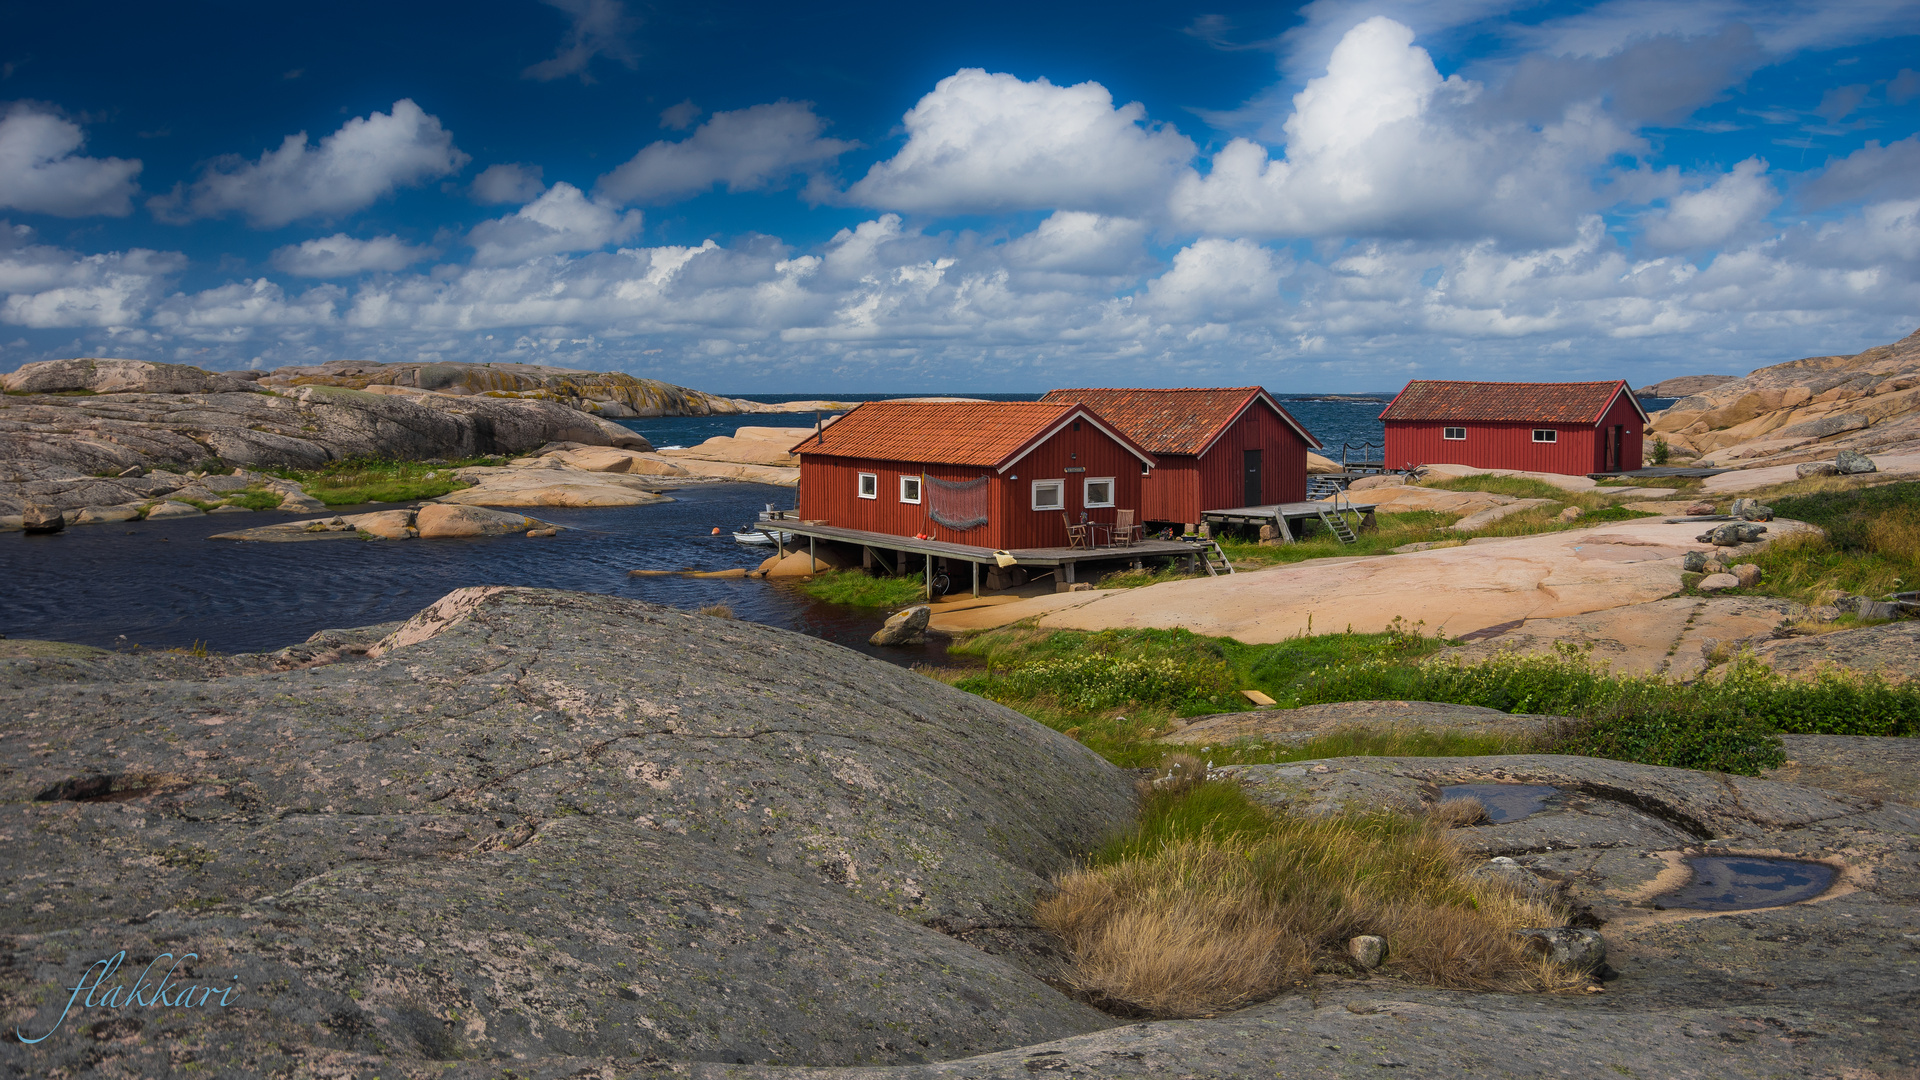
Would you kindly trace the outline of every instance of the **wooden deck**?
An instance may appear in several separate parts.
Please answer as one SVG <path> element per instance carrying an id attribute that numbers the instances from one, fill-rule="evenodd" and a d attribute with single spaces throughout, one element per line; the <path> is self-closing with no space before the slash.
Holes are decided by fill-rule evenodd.
<path id="1" fill-rule="evenodd" d="M 1295 502 L 1203 511 L 1203 520 L 1210 525 L 1244 525 L 1249 526 L 1284 525 L 1281 539 L 1289 543 L 1298 538 L 1294 527 L 1296 523 L 1320 520 L 1322 515 L 1358 513 L 1363 524 L 1372 524 L 1376 504 L 1351 501 L 1342 497 L 1337 508 L 1334 503 L 1319 501 Z"/>
<path id="2" fill-rule="evenodd" d="M 836 527 L 787 517 L 792 511 L 762 512 L 756 525 L 766 531 L 786 533 L 812 541 L 833 541 L 861 547 L 864 559 L 895 575 L 905 573 L 908 555 L 919 555 L 929 578 L 934 558 L 972 563 L 973 593 L 979 595 L 979 567 L 997 565 L 997 551 L 984 547 Z M 1203 547 L 1183 541 L 1144 540 L 1128 545 L 1114 545 L 1085 548 L 1052 547 L 1009 550 L 1017 566 L 1057 571 L 1061 582 L 1073 583 L 1076 566 L 1086 562 L 1136 561 L 1150 557 L 1202 557 Z M 798 542 L 782 546 L 782 550 L 802 550 Z"/>

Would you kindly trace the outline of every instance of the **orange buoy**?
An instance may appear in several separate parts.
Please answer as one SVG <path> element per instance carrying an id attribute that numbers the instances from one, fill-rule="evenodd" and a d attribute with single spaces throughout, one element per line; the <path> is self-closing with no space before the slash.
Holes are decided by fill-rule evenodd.
<path id="1" fill-rule="evenodd" d="M 719 527 L 713 527 L 711 535 L 720 535 L 722 531 Z"/>

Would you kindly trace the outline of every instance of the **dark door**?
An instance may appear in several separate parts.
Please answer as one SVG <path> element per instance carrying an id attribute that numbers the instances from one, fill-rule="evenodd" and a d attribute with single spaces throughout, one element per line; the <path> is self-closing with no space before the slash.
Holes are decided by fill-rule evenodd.
<path id="1" fill-rule="evenodd" d="M 1262 505 L 1262 451 L 1258 449 L 1244 450 L 1244 506 L 1255 506 Z"/>
<path id="2" fill-rule="evenodd" d="M 1612 472 L 1620 470 L 1620 454 L 1622 438 L 1622 425 L 1613 425 L 1608 430 L 1606 444 L 1606 463 L 1604 471 Z"/>

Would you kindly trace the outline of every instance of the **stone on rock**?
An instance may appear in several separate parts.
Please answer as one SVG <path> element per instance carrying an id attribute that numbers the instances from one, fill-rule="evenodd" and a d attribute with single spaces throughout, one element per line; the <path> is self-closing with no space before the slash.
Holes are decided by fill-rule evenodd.
<path id="1" fill-rule="evenodd" d="M 1028 577 L 1027 571 L 1019 567 L 1003 567 L 995 566 L 988 569 L 983 579 L 983 585 L 987 590 L 998 591 L 1018 588 L 1026 584 Z"/>
<path id="2" fill-rule="evenodd" d="M 226 504 L 215 507 L 207 512 L 211 514 L 253 513 L 252 508 L 238 505 Z"/>
<path id="3" fill-rule="evenodd" d="M 1738 543 L 1750 543 L 1758 541 L 1769 531 L 1767 526 L 1755 524 L 1743 524 L 1738 526 L 1735 533 Z"/>
<path id="4" fill-rule="evenodd" d="M 63 514 L 59 509 L 37 504 L 28 504 L 22 511 L 22 528 L 24 532 L 45 534 L 56 533 L 64 529 L 67 523 Z"/>
<path id="5" fill-rule="evenodd" d="M 1808 478 L 1838 475 L 1840 470 L 1833 463 L 1827 462 L 1813 461 L 1801 463 L 1795 467 L 1796 476 L 1803 479 Z"/>
<path id="6" fill-rule="evenodd" d="M 1577 520 L 1583 516 L 1584 512 L 1579 506 L 1568 506 L 1558 515 L 1558 519 L 1563 522 L 1571 522 Z"/>
<path id="7" fill-rule="evenodd" d="M 825 560 L 817 560 L 806 551 L 795 551 L 780 559 L 764 571 L 767 577 L 809 577 L 832 570 L 833 566 Z"/>
<path id="8" fill-rule="evenodd" d="M 896 613 L 887 619 L 883 626 L 870 637 L 869 642 L 873 645 L 895 645 L 916 644 L 923 641 L 932 613 L 931 606 L 922 604 L 913 606 Z"/>
<path id="9" fill-rule="evenodd" d="M 115 523 L 135 520 L 140 517 L 140 504 L 110 506 L 91 506 L 80 509 L 74 519 L 74 524 Z"/>
<path id="10" fill-rule="evenodd" d="M 158 520 L 167 518 L 191 516 L 198 516 L 203 513 L 199 508 L 189 504 L 175 501 L 162 501 L 152 506 L 147 512 L 145 516 L 147 520 Z"/>
<path id="11" fill-rule="evenodd" d="M 1558 965 L 1579 971 L 1595 971 L 1605 963 L 1607 954 L 1605 941 L 1599 933 L 1590 929 L 1567 927 L 1555 928 L 1523 929 L 1515 931 L 1528 947 Z"/>
<path id="12" fill-rule="evenodd" d="M 1356 965 L 1365 970 L 1377 969 L 1387 958 L 1387 942 L 1385 938 L 1375 935 L 1358 935 L 1348 940 L 1347 946 L 1348 953 Z"/>
<path id="13" fill-rule="evenodd" d="M 542 529 L 529 529 L 526 534 L 529 538 L 548 538 L 557 536 L 559 532 L 559 528 L 550 526 Z M 744 576 L 745 571 L 741 571 L 741 575 Z"/>
<path id="14" fill-rule="evenodd" d="M 1699 591 L 1710 592 L 1740 587 L 1741 583 L 1736 576 L 1726 573 L 1713 573 L 1705 577 L 1696 587 Z"/>
<path id="15" fill-rule="evenodd" d="M 419 537 L 425 539 L 506 535 L 531 529 L 545 527 L 546 523 L 522 515 L 473 506 L 431 503 L 420 508 L 414 518 Z"/>
<path id="16" fill-rule="evenodd" d="M 1753 587 L 1761 582 L 1762 574 L 1761 568 L 1757 564 L 1746 563 L 1736 565 L 1730 568 L 1730 572 L 1737 578 L 1741 587 Z"/>
<path id="17" fill-rule="evenodd" d="M 1709 515 L 1715 512 L 1715 504 L 1710 501 L 1698 501 L 1686 507 L 1686 515 Z"/>
<path id="18" fill-rule="evenodd" d="M 1842 450 L 1836 457 L 1834 464 L 1838 474 L 1863 474 L 1877 472 L 1877 466 L 1867 455 L 1851 450 Z"/>
<path id="19" fill-rule="evenodd" d="M 1683 570 L 1687 572 L 1700 573 L 1705 573 L 1708 561 L 1706 553 L 1698 550 L 1693 550 L 1685 553 L 1682 560 Z"/>

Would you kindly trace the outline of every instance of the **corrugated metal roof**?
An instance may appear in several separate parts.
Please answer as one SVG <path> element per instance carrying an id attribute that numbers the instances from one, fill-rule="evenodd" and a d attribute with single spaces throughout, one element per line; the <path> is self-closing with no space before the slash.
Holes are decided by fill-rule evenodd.
<path id="1" fill-rule="evenodd" d="M 1381 421 L 1444 421 L 1582 424 L 1597 423 L 1616 395 L 1626 389 L 1625 381 L 1544 383 L 1412 380 L 1381 414 Z"/>
<path id="2" fill-rule="evenodd" d="M 792 453 L 919 463 L 999 467 L 1077 411 L 1075 403 L 1008 402 L 869 402 L 854 408 L 818 435 L 811 435 L 793 448 Z"/>
<path id="3" fill-rule="evenodd" d="M 1044 396 L 1042 402 L 1079 402 L 1087 405 L 1154 454 L 1198 455 L 1206 450 L 1254 399 L 1261 397 L 1314 448 L 1321 444 L 1259 386 L 1246 387 L 1138 389 L 1122 388 L 1055 389 Z"/>

